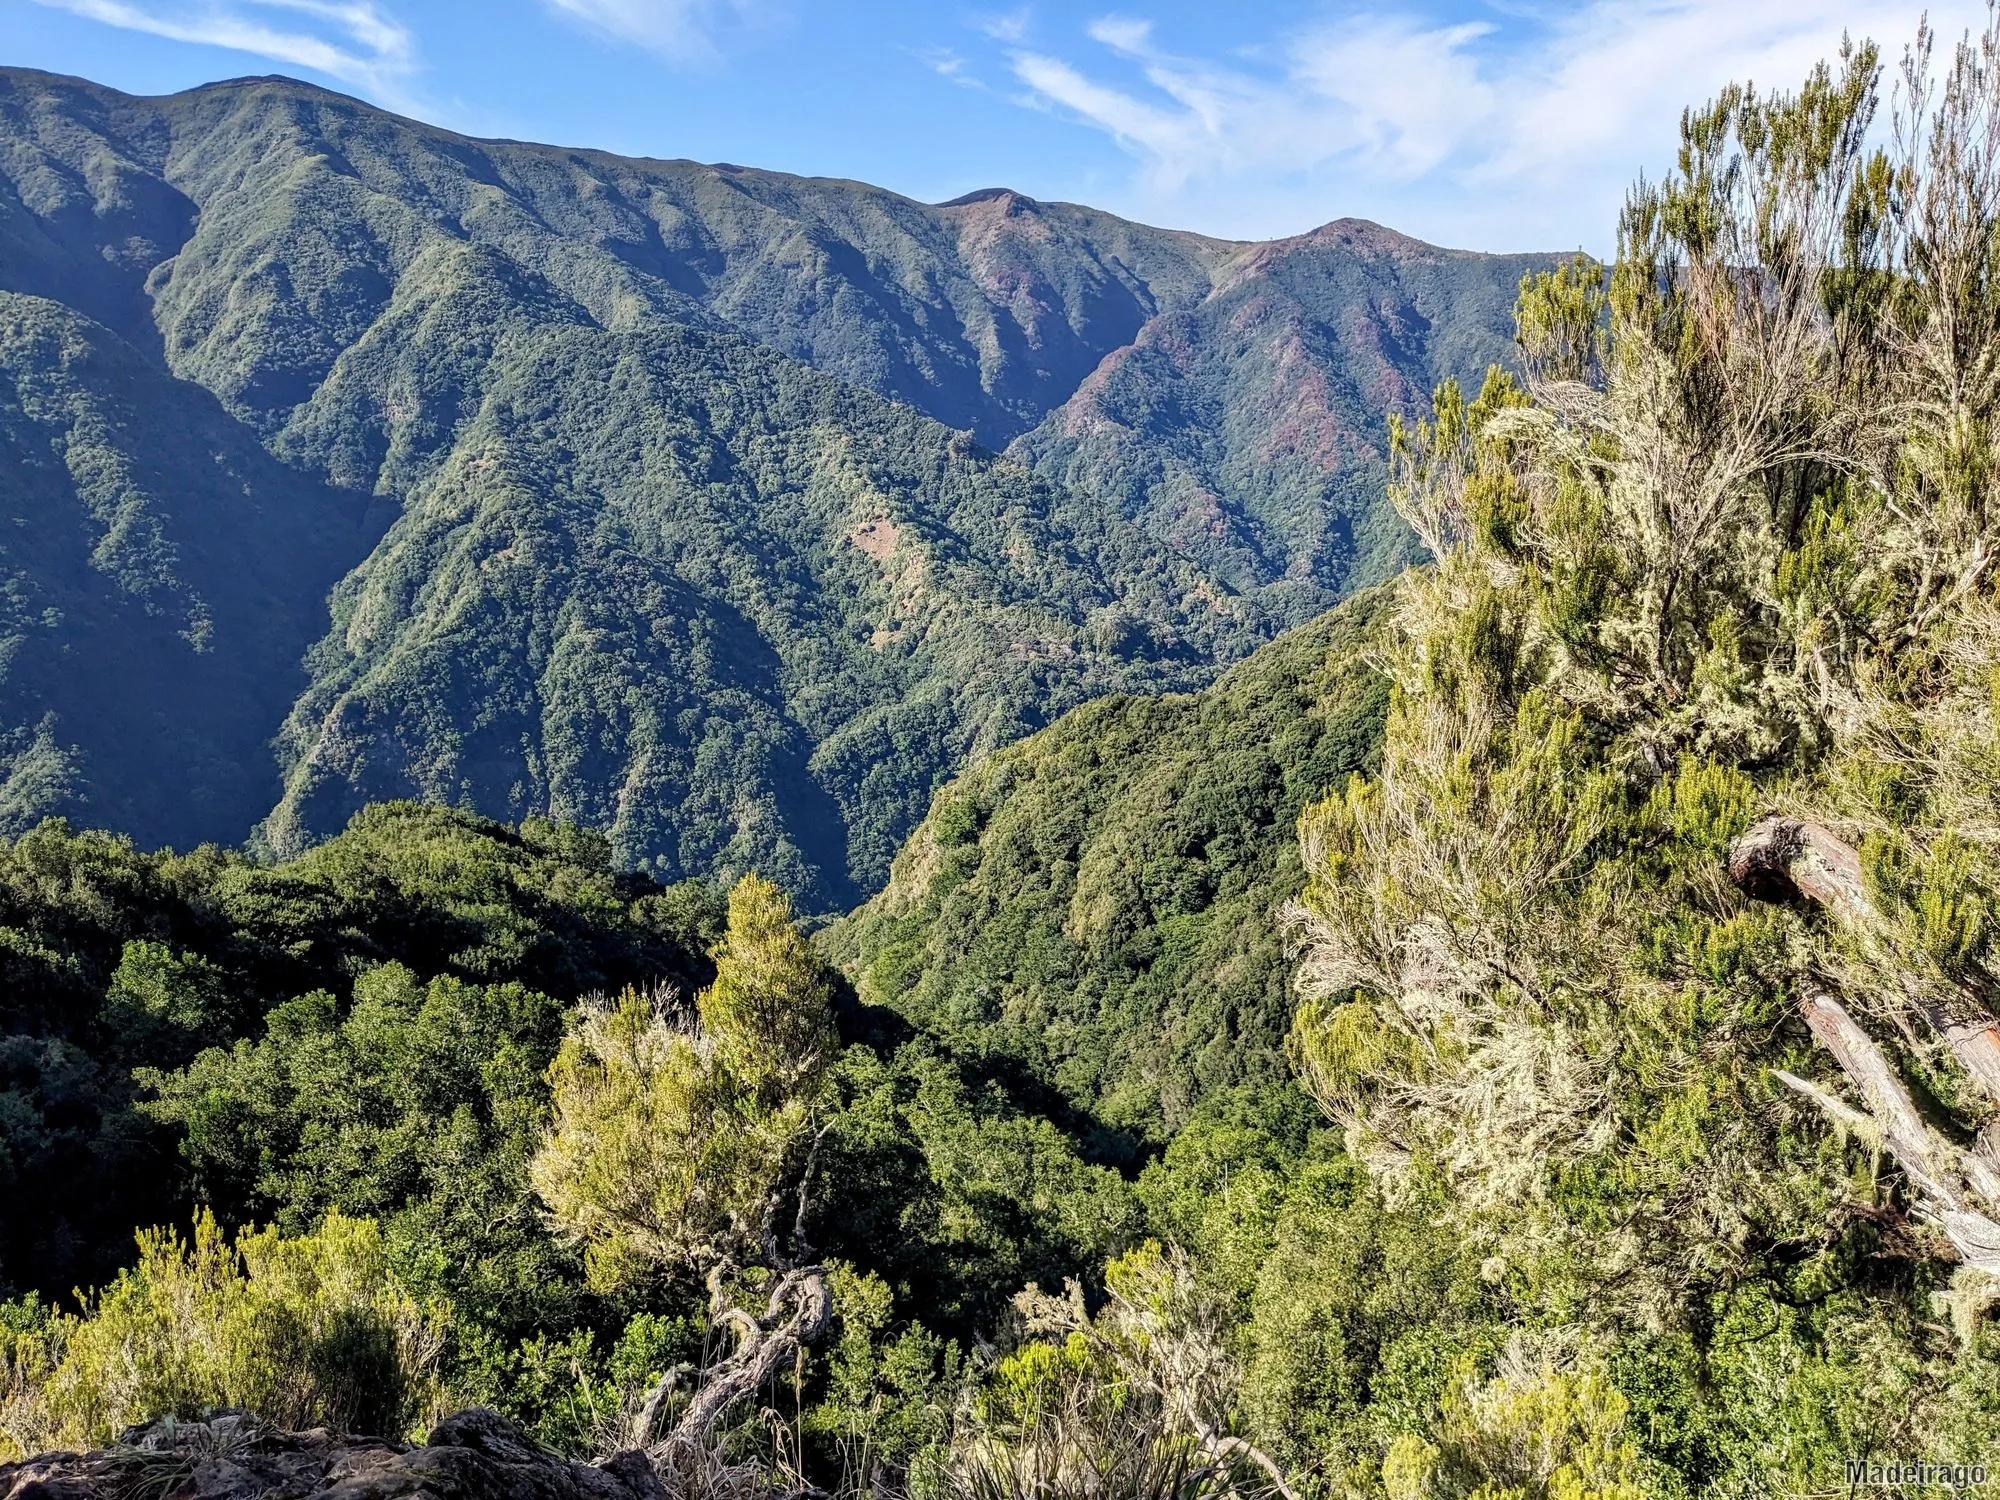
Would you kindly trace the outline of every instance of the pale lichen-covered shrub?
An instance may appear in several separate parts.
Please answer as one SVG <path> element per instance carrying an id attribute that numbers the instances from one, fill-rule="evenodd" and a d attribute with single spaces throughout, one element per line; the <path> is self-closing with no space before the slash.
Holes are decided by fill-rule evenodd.
<path id="1" fill-rule="evenodd" d="M 1825 1242 L 1856 1205 L 1841 1133 L 1893 1116 L 1914 1217 L 1942 1231 L 1916 1259 L 1984 1265 L 2000 1232 L 2000 956 L 1990 915 L 2000 883 L 1994 704 L 2000 633 L 2000 22 L 1933 72 L 1928 32 L 1910 49 L 1885 133 L 1877 130 L 1878 53 L 1858 45 L 1789 94 L 1734 87 L 1685 119 L 1678 169 L 1633 191 L 1620 227 L 1618 262 L 1531 277 L 1517 311 L 1524 377 L 1493 371 L 1475 400 L 1447 384 L 1427 421 L 1396 427 L 1397 502 L 1436 560 L 1402 582 L 1383 663 L 1395 684 L 1380 771 L 1312 807 L 1300 826 L 1308 886 L 1290 917 L 1302 958 L 1293 1048 L 1303 1076 L 1392 1199 L 1438 1185 L 1557 1315 L 1590 1321 L 1613 1309 L 1655 1329 L 1762 1266 L 1766 1247 Z M 1847 872 L 1834 905 L 1761 884 L 1731 850 L 1768 820 L 1813 826 Z M 1931 1141 L 1904 1079 L 1954 1115 Z M 1985 1129 L 1982 1161 L 1960 1169 L 1956 1152 Z"/>
<path id="2" fill-rule="evenodd" d="M 1240 1373 L 1228 1348 L 1228 1307 L 1199 1283 L 1186 1253 L 1150 1241 L 1105 1266 L 1106 1303 L 1092 1314 L 1079 1283 L 1071 1280 L 1060 1297 L 1031 1286 L 1015 1299 L 1022 1330 L 1033 1337 L 1000 1361 L 961 1420 L 949 1451 L 913 1474 L 918 1491 L 952 1500 L 1058 1500 L 1116 1496 L 1140 1500 L 1218 1500 L 1247 1493 L 1296 1500 L 1296 1493 L 1272 1459 L 1236 1431 L 1233 1408 Z"/>
<path id="3" fill-rule="evenodd" d="M 1527 280 L 1516 312 L 1522 369 L 1438 391 L 1428 420 L 1395 425 L 1395 501 L 1434 559 L 1401 580 L 1379 659 L 1393 686 L 1379 773 L 1331 792 L 1300 821 L 1306 888 L 1290 911 L 1300 1001 L 1290 1045 L 1301 1075 L 1392 1207 L 1429 1214 L 1472 1250 L 1507 1322 L 1598 1338 L 1639 1442 L 1680 1476 L 1664 1493 L 1832 1494 L 1850 1458 L 1967 1451 L 1992 1430 L 2000 1337 L 1987 1295 L 2000 1270 L 2000 454 L 2000 9 L 1941 60 L 1923 29 L 1897 69 L 1885 121 L 1877 49 L 1850 45 L 1791 93 L 1732 87 L 1684 117 L 1675 169 L 1630 194 L 1611 267 L 1581 263 Z M 1532 1387 L 1510 1380 L 1442 1414 L 1399 1412 L 1390 1489 L 1409 1495 L 1612 1494 L 1623 1480 L 1501 1461 L 1492 1433 L 1529 1432 L 1590 1392 L 1554 1374 Z"/>
<path id="4" fill-rule="evenodd" d="M 592 1277 L 605 1288 L 619 1287 L 659 1266 L 691 1265 L 705 1270 L 761 1255 L 786 1190 L 799 1174 L 826 1094 L 829 1067 L 838 1049 L 827 976 L 794 926 L 785 896 L 773 883 L 747 875 L 730 892 L 728 931 L 717 956 L 717 980 L 698 994 L 691 1012 L 670 992 L 587 999 L 550 1069 L 552 1123 L 529 1169 L 531 1181 L 558 1227 L 585 1246 Z"/>

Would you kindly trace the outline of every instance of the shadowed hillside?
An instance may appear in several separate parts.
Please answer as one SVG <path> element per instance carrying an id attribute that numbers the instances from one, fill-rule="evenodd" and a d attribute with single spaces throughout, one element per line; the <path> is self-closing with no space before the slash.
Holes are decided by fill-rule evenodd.
<path id="1" fill-rule="evenodd" d="M 102 325 L 42 298 L 0 293 L 0 572 L 0 832 L 12 834 L 57 811 L 128 831 L 145 842 L 185 845 L 250 825 L 280 792 L 269 744 L 275 725 L 307 680 L 301 657 L 324 626 L 327 588 L 365 554 L 361 503 L 277 462 L 199 386 L 172 378 Z"/>

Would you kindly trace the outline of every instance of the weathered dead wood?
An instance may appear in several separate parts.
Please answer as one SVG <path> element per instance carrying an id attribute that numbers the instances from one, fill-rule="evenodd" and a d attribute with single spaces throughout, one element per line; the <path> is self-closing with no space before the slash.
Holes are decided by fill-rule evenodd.
<path id="1" fill-rule="evenodd" d="M 2000 1224 L 1983 1212 L 1979 1197 L 1990 1207 L 1997 1203 L 1979 1174 L 1988 1171 L 1977 1151 L 1963 1152 L 1929 1129 L 1887 1056 L 1835 999 L 1821 991 L 1808 991 L 1799 1007 L 1816 1041 L 1826 1050 L 1870 1108 L 1857 1110 L 1813 1084 L 1783 1070 L 1773 1070 L 1780 1082 L 1813 1100 L 1837 1122 L 1886 1152 L 1902 1170 L 1917 1194 L 1919 1212 L 1941 1228 L 1965 1265 L 2000 1275 Z"/>
<path id="2" fill-rule="evenodd" d="M 1967 1153 L 1967 1177 L 1973 1188 L 1991 1203 L 2000 1206 L 2000 1120 L 1987 1123 L 1979 1132 L 1972 1150 Z"/>
<path id="3" fill-rule="evenodd" d="M 1867 938 L 1881 930 L 1883 921 L 1867 891 L 1857 850 L 1822 825 L 1774 814 L 1759 821 L 1736 841 L 1730 852 L 1729 871 L 1734 882 L 1749 894 L 1767 899 L 1795 895 L 1810 901 Z M 2000 1102 L 2000 1025 L 1979 995 L 1963 988 L 1943 1000 L 1936 999 L 1914 975 L 1904 973 L 1891 976 L 1896 988 L 1946 1044 L 1958 1062 L 1991 1098 Z"/>
<path id="4" fill-rule="evenodd" d="M 1936 1198 L 1947 1207 L 1955 1207 L 1960 1196 L 1955 1171 L 1940 1166 L 1933 1136 L 1889 1059 L 1835 999 L 1821 992 L 1810 991 L 1801 998 L 1799 1008 L 1814 1038 L 1830 1055 L 1869 1106 L 1865 1118 L 1877 1144 L 1891 1156 L 1926 1196 Z"/>
<path id="5" fill-rule="evenodd" d="M 1210 1461 L 1220 1466 L 1227 1466 L 1240 1457 L 1255 1464 L 1265 1473 L 1270 1485 L 1283 1500 L 1299 1500 L 1299 1496 L 1290 1484 L 1282 1468 L 1264 1451 L 1240 1436 L 1221 1434 L 1211 1426 L 1196 1419 L 1193 1424 L 1197 1439 Z"/>
<path id="6" fill-rule="evenodd" d="M 1876 916 L 1865 887 L 1857 851 L 1821 826 L 1774 814 L 1759 821 L 1737 839 L 1730 850 L 1729 871 L 1733 881 L 1751 895 L 1765 898 L 1794 893 L 1825 907 L 1837 917 L 1852 921 L 1870 920 Z"/>
<path id="7" fill-rule="evenodd" d="M 773 1279 L 762 1318 L 734 1304 L 730 1281 L 739 1264 L 726 1254 L 709 1261 L 706 1277 L 713 1326 L 735 1331 L 736 1347 L 725 1357 L 698 1373 L 696 1388 L 672 1430 L 656 1444 L 653 1440 L 660 1418 L 681 1379 L 698 1372 L 684 1363 L 668 1371 L 645 1396 L 628 1428 L 630 1446 L 648 1451 L 663 1477 L 698 1462 L 719 1422 L 740 1402 L 758 1390 L 803 1348 L 818 1342 L 832 1324 L 833 1299 L 828 1270 L 823 1264 L 799 1264 L 814 1257 L 805 1235 L 820 1144 L 833 1127 L 829 1119 L 814 1133 L 797 1186 L 791 1254 L 781 1246 L 775 1226 L 785 1191 L 774 1188 L 756 1217 L 734 1223 L 738 1239 L 758 1243 Z"/>
<path id="8" fill-rule="evenodd" d="M 692 1365 L 681 1362 L 666 1371 L 647 1394 L 637 1411 L 630 1420 L 628 1431 L 628 1446 L 637 1449 L 649 1447 L 658 1424 L 660 1414 L 682 1380 L 697 1373 Z"/>
<path id="9" fill-rule="evenodd" d="M 1778 1069 L 1780 1082 L 1811 1099 L 1834 1120 L 1886 1152 L 1908 1177 L 1922 1215 L 1941 1227 L 1965 1265 L 2000 1275 L 2000 1225 L 1987 1213 L 2000 1205 L 2000 1122 L 1989 1123 L 1969 1150 L 1961 1150 L 1928 1127 L 1891 1060 L 1833 996 L 1813 988 L 1802 995 L 1798 1007 L 1811 1033 L 1867 1105 L 1860 1111 L 1802 1078 Z M 1881 927 L 1881 917 L 1868 894 L 1857 851 L 1821 825 L 1773 814 L 1754 825 L 1731 847 L 1729 875 L 1745 892 L 1768 900 L 1796 896 L 1813 902 L 1868 940 Z M 1894 982 L 1987 1093 L 2000 1100 L 2000 1029 L 1977 996 L 1960 993 L 1948 1007 L 1928 997 L 1914 975 L 1898 974 Z"/>
<path id="10" fill-rule="evenodd" d="M 1964 996 L 1958 997 L 1958 1005 L 1934 1003 L 1919 993 L 1907 992 L 1912 1004 L 1945 1042 L 1959 1062 L 1993 1099 L 2000 1102 L 2000 1024 Z"/>

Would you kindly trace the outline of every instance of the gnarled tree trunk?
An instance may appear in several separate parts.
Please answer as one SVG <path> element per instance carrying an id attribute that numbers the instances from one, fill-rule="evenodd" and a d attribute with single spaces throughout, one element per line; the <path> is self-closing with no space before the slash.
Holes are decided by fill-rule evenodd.
<path id="1" fill-rule="evenodd" d="M 647 1448 L 659 1467 L 706 1448 L 717 1424 L 742 1400 L 751 1395 L 806 1347 L 820 1340 L 832 1322 L 833 1304 L 826 1266 L 814 1264 L 779 1272 L 762 1318 L 740 1308 L 726 1308 L 715 1320 L 736 1330 L 735 1350 L 703 1373 L 698 1387 L 671 1430 L 656 1442 L 654 1436 L 660 1413 L 686 1368 L 670 1371 L 650 1392 L 633 1425 L 632 1446 Z"/>

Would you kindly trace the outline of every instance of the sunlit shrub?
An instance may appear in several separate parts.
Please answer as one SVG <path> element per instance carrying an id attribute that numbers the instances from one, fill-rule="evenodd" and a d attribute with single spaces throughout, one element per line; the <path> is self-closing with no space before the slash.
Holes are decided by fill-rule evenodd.
<path id="1" fill-rule="evenodd" d="M 1469 1359 L 1445 1399 L 1429 1440 L 1411 1435 L 1396 1439 L 1384 1463 L 1383 1478 L 1389 1500 L 1644 1500 L 1640 1457 L 1627 1428 L 1628 1404 L 1602 1370 L 1585 1361 L 1572 1366 L 1547 1356 L 1533 1357 L 1518 1345 L 1510 1348 L 1499 1373 L 1491 1380 L 1479 1381 Z"/>
<path id="2" fill-rule="evenodd" d="M 205 1210 L 196 1219 L 191 1242 L 168 1228 L 138 1234 L 139 1262 L 86 1301 L 81 1315 L 43 1313 L 13 1318 L 0 1334 L 0 1455 L 104 1445 L 129 1426 L 165 1417 L 192 1418 L 223 1408 L 243 1409 L 284 1428 L 313 1426 L 396 1437 L 427 1426 L 441 1408 L 442 1392 L 434 1372 L 443 1332 L 443 1310 L 420 1306 L 396 1285 L 376 1224 L 330 1213 L 315 1234 L 286 1240 L 274 1230 L 247 1230 L 231 1241 Z"/>

